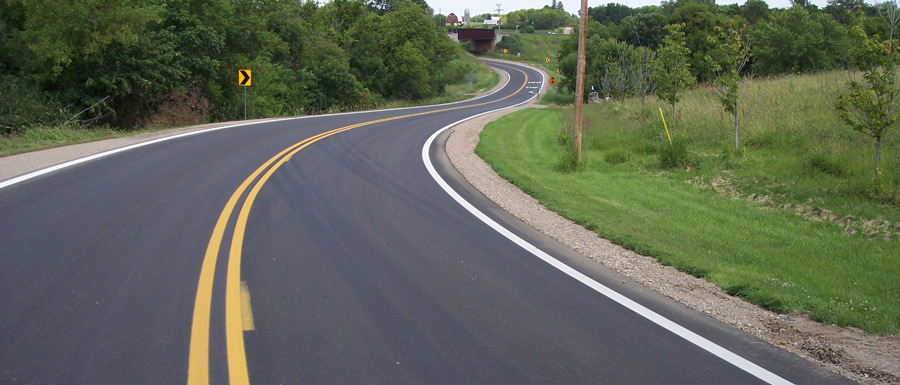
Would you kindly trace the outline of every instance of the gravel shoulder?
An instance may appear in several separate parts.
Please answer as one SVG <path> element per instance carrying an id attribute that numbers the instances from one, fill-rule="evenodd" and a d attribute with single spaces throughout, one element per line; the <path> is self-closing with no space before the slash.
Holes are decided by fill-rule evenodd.
<path id="1" fill-rule="evenodd" d="M 800 314 L 782 315 L 769 311 L 730 295 L 709 282 L 660 264 L 657 260 L 625 249 L 543 207 L 539 202 L 496 174 L 490 166 L 474 153 L 480 133 L 486 124 L 514 111 L 526 108 L 545 108 L 534 103 L 489 114 L 465 122 L 453 128 L 445 147 L 452 164 L 476 189 L 505 210 L 536 229 L 610 269 L 620 273 L 639 283 L 716 319 L 823 366 L 846 377 L 863 384 L 900 384 L 900 336 L 878 336 L 868 335 L 857 329 L 822 324 Z"/>
<path id="2" fill-rule="evenodd" d="M 632 252 L 610 242 L 545 208 L 532 198 L 496 174 L 474 151 L 481 131 L 486 124 L 502 116 L 524 108 L 544 108 L 536 103 L 526 105 L 481 116 L 456 126 L 447 141 L 446 150 L 453 165 L 479 191 L 505 210 L 542 232 L 601 264 L 694 309 L 775 345 L 799 355 L 863 384 L 900 384 L 900 336 L 873 336 L 856 329 L 818 323 L 803 315 L 780 315 L 733 297 L 711 283 L 662 265 L 655 259 Z M 0 181 L 94 154 L 163 137 L 252 121 L 209 124 L 69 146 L 4 157 L 0 157 Z M 505 81 L 501 72 L 501 85 Z"/>

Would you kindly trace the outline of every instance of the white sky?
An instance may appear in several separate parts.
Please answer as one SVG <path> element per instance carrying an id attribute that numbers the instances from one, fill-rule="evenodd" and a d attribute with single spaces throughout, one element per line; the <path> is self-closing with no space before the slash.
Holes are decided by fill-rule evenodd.
<path id="1" fill-rule="evenodd" d="M 466 0 L 425 0 L 437 13 L 448 14 L 452 12 L 456 14 L 461 18 L 466 8 L 470 10 L 471 16 L 487 13 L 496 14 L 497 4 L 501 4 L 502 14 L 521 9 L 538 9 L 550 4 L 553 0 L 494 0 L 490 1 Z M 608 1 L 588 0 L 588 7 L 595 7 L 613 2 L 627 5 L 632 8 L 636 8 L 647 5 L 660 5 L 660 0 L 630 0 Z M 562 0 L 566 12 L 576 14 L 580 8 L 580 0 Z M 790 0 L 765 0 L 771 8 L 785 8 L 790 6 Z M 742 4 L 747 0 L 717 0 L 716 4 L 730 4 L 735 3 Z M 827 5 L 827 0 L 811 0 L 812 3 L 822 8 Z"/>

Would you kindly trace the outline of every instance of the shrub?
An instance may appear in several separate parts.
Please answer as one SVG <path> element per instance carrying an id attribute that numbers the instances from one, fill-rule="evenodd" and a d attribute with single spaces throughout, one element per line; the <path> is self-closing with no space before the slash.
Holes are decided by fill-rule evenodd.
<path id="1" fill-rule="evenodd" d="M 696 166 L 696 159 L 690 156 L 686 143 L 682 140 L 675 139 L 672 143 L 661 146 L 658 152 L 660 164 L 664 168 L 671 169 Z"/>
<path id="2" fill-rule="evenodd" d="M 534 26 L 530 25 L 526 26 L 525 29 L 524 29 L 526 33 L 531 33 L 531 34 L 535 33 L 535 29 Z"/>
<path id="3" fill-rule="evenodd" d="M 510 35 L 505 35 L 500 42 L 496 44 L 496 50 L 501 51 L 501 53 L 503 49 L 507 49 L 509 54 L 514 54 L 522 51 L 523 47 L 520 35 L 512 34 Z"/>
<path id="4" fill-rule="evenodd" d="M 151 116 L 149 120 L 149 125 L 159 127 L 170 127 L 185 126 L 205 123 L 209 121 L 212 107 L 210 102 L 200 91 L 196 85 L 191 85 L 186 90 L 174 91 L 164 96 L 161 104 Z"/>
<path id="5" fill-rule="evenodd" d="M 2 75 L 0 79 L 0 95 L 4 95 L 4 101 L 0 105 L 0 134 L 12 134 L 23 131 L 27 126 L 37 124 L 53 124 L 62 122 L 62 104 L 55 101 L 46 93 L 39 89 L 37 85 L 28 78 L 12 75 Z"/>

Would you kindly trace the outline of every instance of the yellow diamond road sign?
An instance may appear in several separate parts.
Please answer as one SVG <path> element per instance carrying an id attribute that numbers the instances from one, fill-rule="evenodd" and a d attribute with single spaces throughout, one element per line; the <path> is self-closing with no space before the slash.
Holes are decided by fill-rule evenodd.
<path id="1" fill-rule="evenodd" d="M 240 86 L 251 86 L 252 81 L 251 80 L 252 77 L 251 70 L 247 69 L 240 69 L 238 75 L 238 81 Z"/>

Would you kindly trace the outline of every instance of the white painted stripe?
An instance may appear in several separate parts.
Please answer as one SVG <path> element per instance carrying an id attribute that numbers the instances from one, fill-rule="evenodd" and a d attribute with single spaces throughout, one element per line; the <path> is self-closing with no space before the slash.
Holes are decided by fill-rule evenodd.
<path id="1" fill-rule="evenodd" d="M 290 120 L 297 120 L 349 115 L 383 112 L 386 111 L 398 111 L 451 105 L 475 101 L 492 95 L 503 89 L 510 82 L 508 77 L 506 82 L 494 91 L 476 98 L 449 103 L 421 106 L 406 107 L 402 108 L 346 112 L 342 113 L 329 114 L 284 118 L 268 120 L 261 122 L 253 122 L 241 123 L 184 133 L 160 138 L 118 148 L 76 159 L 28 173 L 0 182 L 0 189 L 4 188 L 47 174 L 83 163 L 119 153 L 162 142 L 205 133 L 237 127 L 244 126 Z M 501 65 L 505 63 L 495 62 Z"/>
<path id="2" fill-rule="evenodd" d="M 770 384 L 788 385 L 792 383 L 736 354 L 668 319 L 594 280 L 553 257 L 518 236 L 511 231 L 497 223 L 459 195 L 437 172 L 430 159 L 429 150 L 437 137 L 446 130 L 468 120 L 490 113 L 519 106 L 526 103 L 530 100 L 511 106 L 482 113 L 460 120 L 440 129 L 432 135 L 425 143 L 422 150 L 422 159 L 428 171 L 434 180 L 456 201 L 472 214 L 499 233 L 538 258 L 601 294 L 650 321 L 748 373 Z"/>

